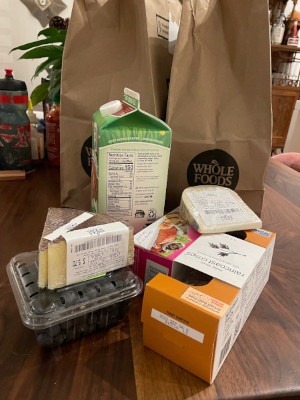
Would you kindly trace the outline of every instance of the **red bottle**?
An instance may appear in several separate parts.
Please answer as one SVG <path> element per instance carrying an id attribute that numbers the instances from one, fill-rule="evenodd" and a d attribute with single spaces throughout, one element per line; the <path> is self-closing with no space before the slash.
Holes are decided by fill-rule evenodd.
<path id="1" fill-rule="evenodd" d="M 59 93 L 53 97 L 53 104 L 50 111 L 47 114 L 45 119 L 46 127 L 46 144 L 47 154 L 48 160 L 50 165 L 60 167 L 60 95 Z"/>

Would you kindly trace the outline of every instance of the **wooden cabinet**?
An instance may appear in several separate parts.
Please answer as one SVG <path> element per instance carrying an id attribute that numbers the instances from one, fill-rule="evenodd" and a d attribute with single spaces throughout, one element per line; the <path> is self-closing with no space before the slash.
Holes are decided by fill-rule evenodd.
<path id="1" fill-rule="evenodd" d="M 290 88 L 282 86 L 273 86 L 272 91 L 272 98 L 273 120 L 272 148 L 273 152 L 277 149 L 283 149 L 286 139 L 292 115 L 296 102 L 299 98 L 299 88 Z"/>
<path id="2" fill-rule="evenodd" d="M 292 46 L 276 46 L 272 45 L 272 72 L 273 76 L 272 81 L 272 99 L 273 121 L 272 150 L 274 153 L 278 149 L 283 149 L 284 147 L 292 115 L 297 100 L 300 99 L 299 74 L 300 60 L 300 48 Z M 291 74 L 291 66 L 293 66 L 294 71 L 298 71 L 296 75 Z M 299 59 L 295 56 L 299 51 Z M 285 68 L 282 67 L 284 63 Z"/>

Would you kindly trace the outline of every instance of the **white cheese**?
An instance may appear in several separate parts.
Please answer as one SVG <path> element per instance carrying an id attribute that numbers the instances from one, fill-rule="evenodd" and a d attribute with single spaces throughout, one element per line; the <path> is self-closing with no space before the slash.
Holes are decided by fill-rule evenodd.
<path id="1" fill-rule="evenodd" d="M 119 268 L 133 264 L 134 256 L 133 233 L 133 228 L 115 220 L 114 218 L 105 214 L 94 214 L 76 210 L 77 214 L 76 218 L 72 218 L 75 210 L 69 211 L 71 209 L 51 209 L 48 213 L 42 237 L 39 248 L 39 287 L 47 287 L 52 290 L 79 281 L 97 276 L 97 268 L 100 264 L 104 273 L 110 270 Z M 75 268 L 71 281 L 67 279 L 67 263 L 69 250 L 64 236 L 68 237 L 67 232 L 74 232 L 78 243 L 83 237 L 81 245 L 75 244 L 80 249 L 87 245 L 90 250 L 78 252 L 77 258 L 71 260 Z M 93 240 L 97 240 L 99 231 L 105 232 L 106 243 L 111 245 L 106 246 L 102 245 L 101 250 L 95 251 L 95 242 L 87 244 L 86 231 L 91 234 Z M 110 244 L 111 242 L 110 234 L 113 235 L 113 241 L 117 237 L 119 244 Z M 83 261 L 85 264 L 83 270 Z"/>
<path id="2" fill-rule="evenodd" d="M 41 238 L 39 245 L 39 262 L 38 279 L 38 283 L 39 287 L 43 288 L 47 287 L 48 281 L 48 245 L 50 241 L 56 240 L 60 236 L 61 232 L 69 230 L 74 226 L 75 222 L 69 225 L 69 223 L 84 213 L 83 211 L 69 208 L 59 208 L 49 207 Z M 78 223 L 82 223 L 81 219 Z M 94 214 L 90 214 L 89 213 L 90 217 Z"/>
<path id="3" fill-rule="evenodd" d="M 185 189 L 182 194 L 179 213 L 187 222 L 201 233 L 205 234 L 229 232 L 239 230 L 258 229 L 262 227 L 262 222 L 258 216 L 247 206 L 237 193 L 226 187 L 202 185 L 204 186 L 196 186 Z"/>
<path id="4" fill-rule="evenodd" d="M 48 288 L 53 289 L 65 286 L 66 284 L 66 244 L 64 240 L 59 241 L 61 242 L 50 244 L 48 247 Z"/>

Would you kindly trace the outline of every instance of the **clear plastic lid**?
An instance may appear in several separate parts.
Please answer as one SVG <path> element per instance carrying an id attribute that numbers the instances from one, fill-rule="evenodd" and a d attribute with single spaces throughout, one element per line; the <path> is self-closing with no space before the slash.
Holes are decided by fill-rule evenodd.
<path id="1" fill-rule="evenodd" d="M 13 258 L 7 266 L 7 272 L 23 324 L 27 327 L 34 330 L 44 329 L 69 320 L 90 312 L 133 298 L 142 292 L 143 285 L 141 279 L 134 274 L 128 266 L 108 273 L 104 276 L 76 284 L 64 287 L 56 290 L 40 289 L 37 282 L 38 274 L 38 251 L 35 252 L 21 253 Z"/>
<path id="2" fill-rule="evenodd" d="M 113 100 L 101 106 L 99 110 L 100 110 L 102 116 L 105 116 L 114 114 L 119 111 L 122 110 L 122 105 L 121 101 L 117 100 Z"/>

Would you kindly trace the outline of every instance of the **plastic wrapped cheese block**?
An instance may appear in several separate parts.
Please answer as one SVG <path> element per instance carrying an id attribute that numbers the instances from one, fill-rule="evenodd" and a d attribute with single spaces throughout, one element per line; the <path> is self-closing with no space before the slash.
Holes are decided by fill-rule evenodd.
<path id="1" fill-rule="evenodd" d="M 205 234 L 222 233 L 240 230 L 257 229 L 262 228 L 262 222 L 258 216 L 246 205 L 236 192 L 228 188 L 217 186 L 202 185 L 187 188 L 183 191 L 180 206 L 180 214 L 187 222 L 201 233 Z"/>
<path id="2" fill-rule="evenodd" d="M 103 275 L 107 272 L 124 267 L 133 263 L 133 228 L 121 222 L 106 214 L 94 214 L 81 211 L 77 216 L 70 220 L 71 212 L 67 209 L 55 209 L 66 213 L 67 217 L 63 218 L 67 223 L 42 238 L 39 248 L 39 263 L 42 258 L 46 258 L 47 268 L 47 282 L 46 286 L 50 289 L 55 289 Z M 39 286 L 42 287 L 40 283 L 43 279 L 42 274 L 46 273 L 39 270 Z M 52 209 L 50 216 L 57 217 L 57 213 Z M 47 216 L 46 224 L 53 224 Z M 48 230 L 44 227 L 44 231 Z"/>
<path id="3" fill-rule="evenodd" d="M 39 245 L 39 263 L 38 280 L 38 284 L 40 288 L 45 288 L 48 283 L 48 244 L 52 241 L 54 241 L 59 238 L 62 232 L 70 230 L 73 227 L 81 223 L 84 217 L 79 218 L 84 214 L 83 211 L 75 209 L 69 208 L 59 208 L 49 207 L 41 239 Z M 90 213 L 85 213 L 87 219 L 93 215 Z"/>

